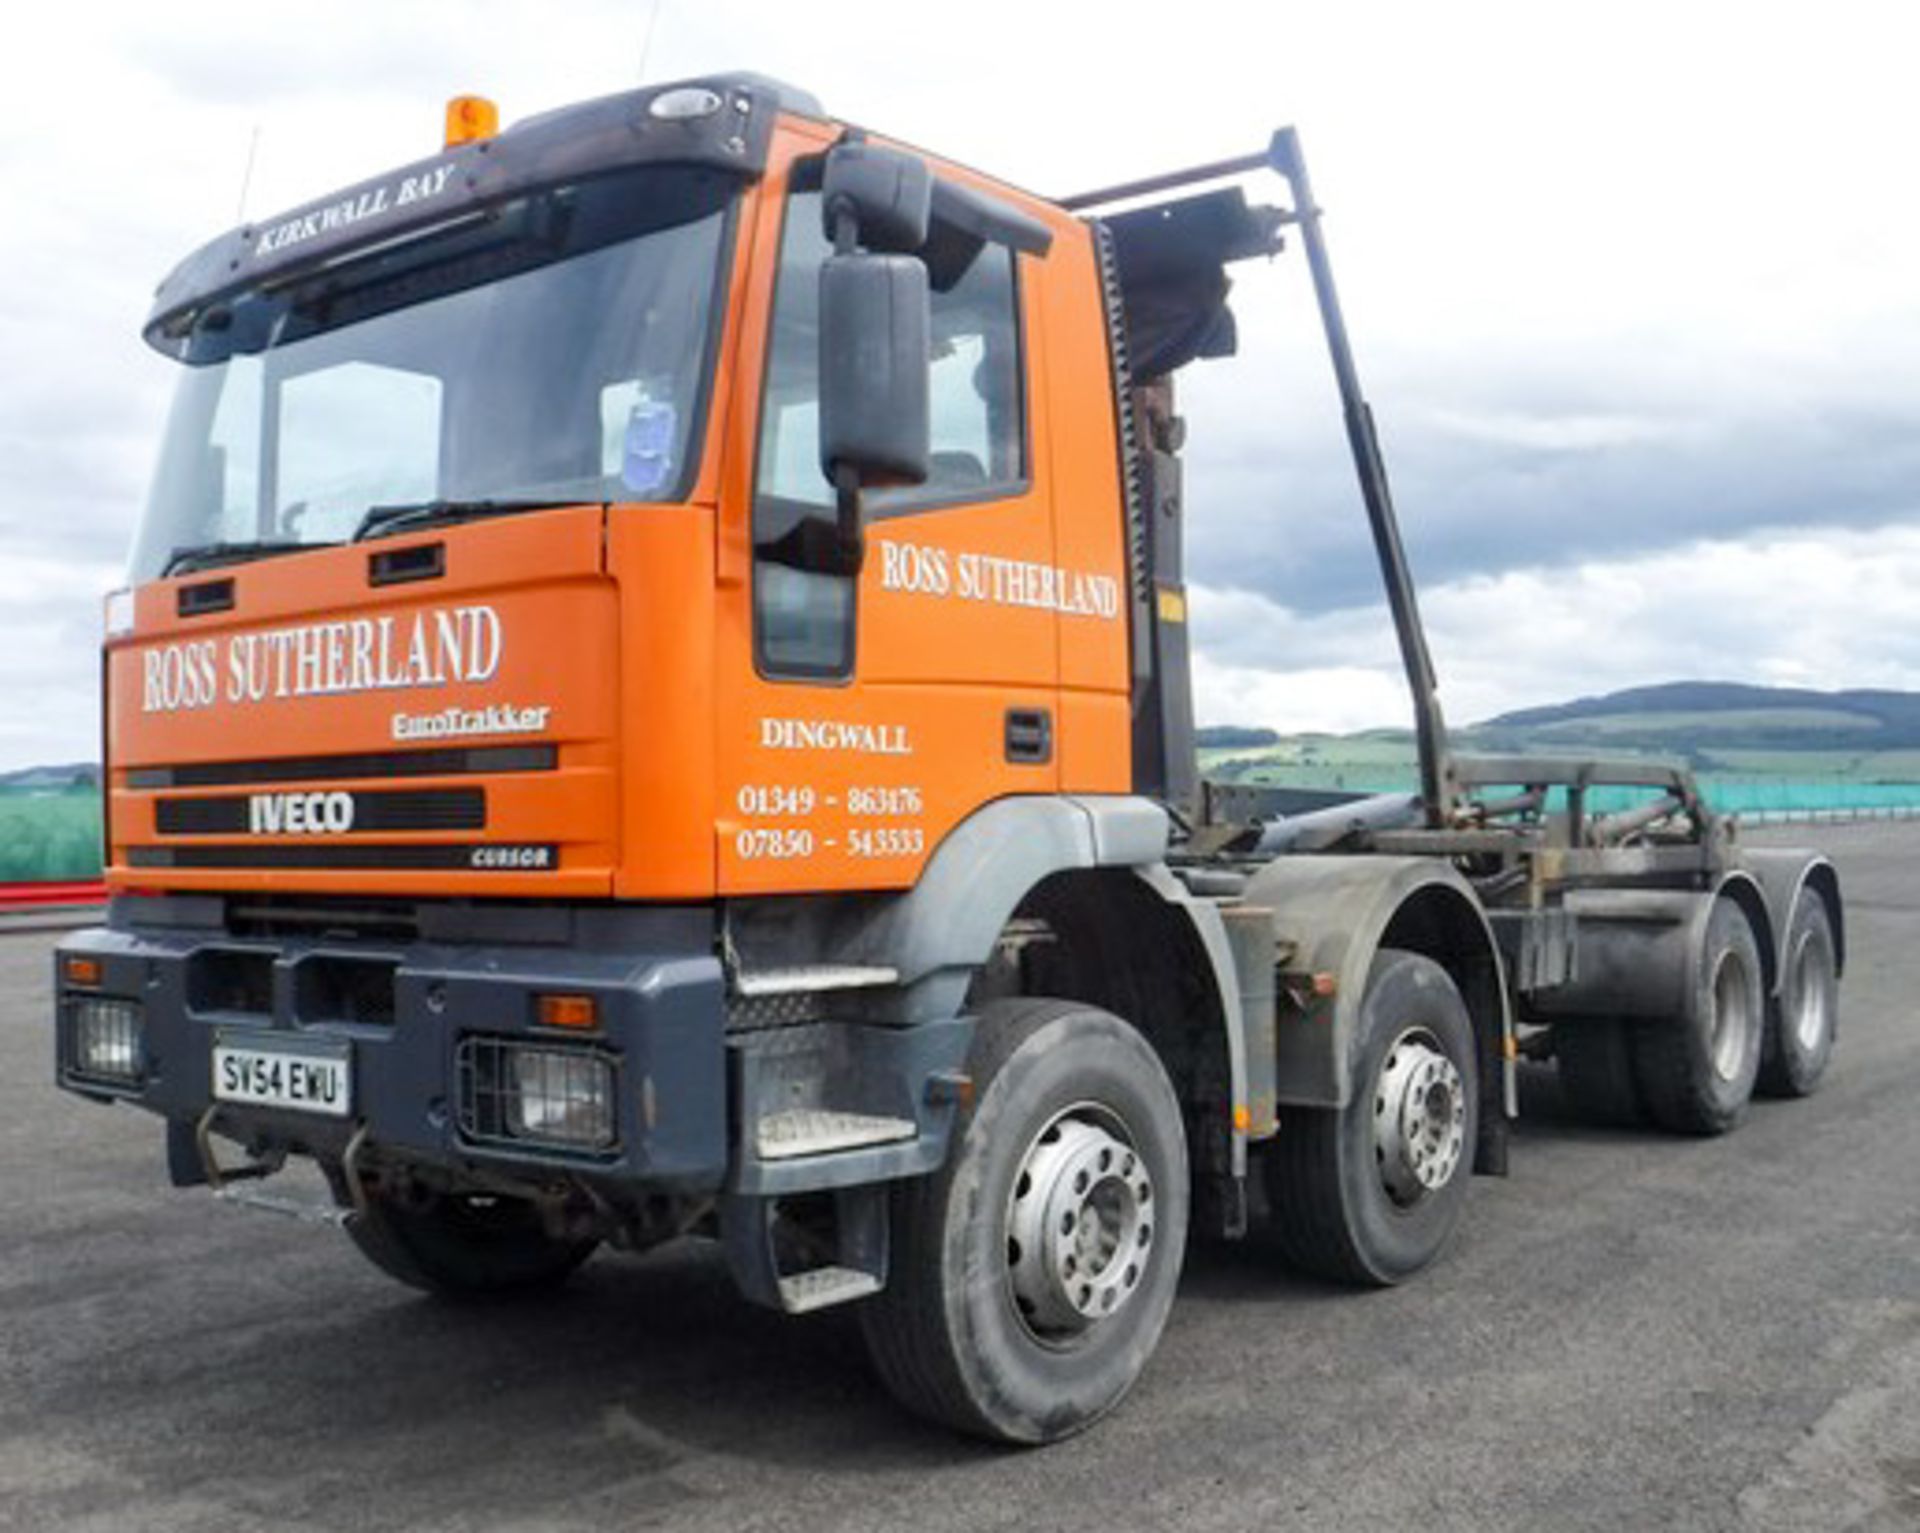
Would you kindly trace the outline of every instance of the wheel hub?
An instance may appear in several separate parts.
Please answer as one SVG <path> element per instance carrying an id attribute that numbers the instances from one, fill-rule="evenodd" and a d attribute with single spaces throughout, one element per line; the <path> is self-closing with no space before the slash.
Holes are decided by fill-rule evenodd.
<path id="1" fill-rule="evenodd" d="M 1830 1004 L 1824 955 L 1810 935 L 1802 934 L 1797 947 L 1793 971 L 1795 1000 L 1794 1032 L 1802 1050 L 1809 1054 L 1819 1048 L 1831 1025 Z"/>
<path id="2" fill-rule="evenodd" d="M 1041 1337 L 1071 1337 L 1119 1312 L 1137 1292 L 1155 1239 L 1152 1181 L 1143 1158 L 1113 1128 L 1080 1109 L 1055 1117 L 1031 1144 L 1017 1174 L 1009 1205 L 1007 1261 L 1015 1303 L 1027 1327 Z"/>
<path id="3" fill-rule="evenodd" d="M 1731 1082 L 1737 1078 L 1759 1020 L 1747 969 L 1730 954 L 1722 953 L 1714 971 L 1709 996 L 1711 1011 L 1709 1046 L 1712 1068 L 1722 1081 Z"/>
<path id="4" fill-rule="evenodd" d="M 1389 1046 L 1374 1091 L 1374 1148 L 1381 1181 L 1395 1202 L 1408 1207 L 1449 1183 L 1462 1158 L 1465 1142 L 1466 1093 L 1459 1070 L 1424 1031 L 1410 1029 Z"/>

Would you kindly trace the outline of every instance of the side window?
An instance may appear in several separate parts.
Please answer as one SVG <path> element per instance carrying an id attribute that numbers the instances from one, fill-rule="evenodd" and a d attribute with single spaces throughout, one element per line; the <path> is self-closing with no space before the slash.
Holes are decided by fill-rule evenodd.
<path id="1" fill-rule="evenodd" d="M 925 484 L 871 493 L 866 500 L 871 515 L 885 517 L 949 502 L 992 498 L 1024 488 L 1026 478 L 1024 417 L 1011 251 L 991 244 L 982 250 L 955 285 L 931 296 L 932 358 L 930 377 L 931 472 Z"/>
<path id="2" fill-rule="evenodd" d="M 808 522 L 832 521 L 834 497 L 818 457 L 818 271 L 831 249 L 822 228 L 816 169 L 810 185 L 801 166 L 786 209 L 760 420 L 753 515 L 755 628 L 760 664 L 771 674 L 800 677 L 839 677 L 851 670 L 853 650 L 853 580 L 794 567 Z M 1013 256 L 1004 246 L 985 246 L 957 280 L 931 295 L 930 475 L 924 484 L 868 493 L 865 503 L 871 519 L 1018 493 L 1026 484 L 1026 439 Z"/>

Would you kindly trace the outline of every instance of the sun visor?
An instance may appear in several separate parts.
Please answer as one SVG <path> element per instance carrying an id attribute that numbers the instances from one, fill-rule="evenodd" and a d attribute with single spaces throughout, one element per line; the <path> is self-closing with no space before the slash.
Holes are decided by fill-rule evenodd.
<path id="1" fill-rule="evenodd" d="M 477 214 L 528 190 L 652 163 L 707 166 L 752 179 L 764 169 L 775 116 L 781 110 L 818 113 L 812 99 L 756 76 L 739 76 L 672 84 L 605 97 L 528 118 L 496 136 L 471 142 L 230 232 L 189 256 L 160 284 L 144 330 L 151 344 L 170 352 L 164 337 L 210 301 L 269 280 L 325 265 L 344 254 Z M 652 110 L 657 100 L 672 110 Z"/>

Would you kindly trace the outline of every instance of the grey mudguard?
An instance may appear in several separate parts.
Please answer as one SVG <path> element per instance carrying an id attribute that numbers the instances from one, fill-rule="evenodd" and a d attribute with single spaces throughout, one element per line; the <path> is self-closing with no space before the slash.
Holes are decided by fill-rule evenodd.
<path id="1" fill-rule="evenodd" d="M 1777 954 L 1781 932 L 1771 914 L 1771 899 L 1752 870 L 1737 868 L 1722 874 L 1711 891 L 1621 887 L 1574 890 L 1566 896 L 1566 907 L 1576 923 L 1578 954 L 1574 976 L 1566 983 L 1531 994 L 1530 1008 L 1542 1018 L 1617 1017 L 1657 1023 L 1685 1018 L 1714 906 L 1724 899 L 1738 906 L 1750 919 L 1769 992 L 1777 986 Z M 1789 910 L 1798 881 L 1788 879 L 1785 910 Z"/>
<path id="2" fill-rule="evenodd" d="M 975 968 L 987 959 L 1007 922 L 1031 888 L 1057 872 L 1104 867 L 1137 867 L 1160 862 L 1167 850 L 1169 823 L 1165 810 L 1149 800 L 1132 796 L 1037 796 L 999 799 L 968 818 L 946 837 L 911 890 L 867 913 L 852 934 L 845 962 L 894 968 L 898 974 L 903 1012 L 892 1020 L 916 1022 L 956 1015 Z"/>
<path id="3" fill-rule="evenodd" d="M 1276 1099 L 1283 1105 L 1343 1108 L 1350 1097 L 1353 1044 L 1369 971 L 1397 916 L 1421 903 L 1467 939 L 1452 946 L 1456 962 L 1486 966 L 1494 981 L 1485 995 L 1465 997 L 1483 1036 L 1491 1030 L 1499 1046 L 1492 1057 L 1505 1056 L 1512 1026 L 1495 938 L 1472 887 L 1454 868 L 1436 859 L 1411 857 L 1294 855 L 1276 859 L 1255 873 L 1245 891 L 1244 904 L 1272 910 L 1283 970 L 1302 975 L 1333 975 L 1334 995 L 1283 1008 L 1277 1032 Z"/>
<path id="4" fill-rule="evenodd" d="M 1136 866 L 1135 875 L 1168 905 L 1182 912 L 1190 922 L 1207 959 L 1225 1023 L 1224 1033 L 1229 1069 L 1231 1102 L 1237 1108 L 1250 1101 L 1248 1041 L 1252 1020 L 1244 1015 L 1241 988 L 1230 941 L 1218 902 L 1194 896 L 1163 862 Z M 1245 1116 L 1237 1110 L 1229 1116 L 1231 1171 L 1235 1177 L 1245 1176 L 1248 1135 Z"/>
<path id="5" fill-rule="evenodd" d="M 1834 934 L 1836 970 L 1844 972 L 1846 952 L 1843 903 L 1837 873 L 1832 863 L 1821 853 L 1803 849 L 1741 848 L 1737 857 L 1738 866 L 1756 882 L 1763 895 L 1775 953 L 1783 951 L 1793 910 L 1802 889 L 1811 888 L 1825 901 Z M 1780 974 L 1776 973 L 1774 987 L 1777 992 Z"/>

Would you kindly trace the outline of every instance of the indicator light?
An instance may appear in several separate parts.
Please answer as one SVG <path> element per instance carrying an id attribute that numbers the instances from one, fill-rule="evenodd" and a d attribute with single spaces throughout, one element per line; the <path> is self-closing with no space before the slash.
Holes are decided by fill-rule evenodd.
<path id="1" fill-rule="evenodd" d="M 723 104 L 720 96 L 713 91 L 702 87 L 680 87 L 660 93 L 648 105 L 648 114 L 657 120 L 672 121 L 689 121 L 710 116 L 718 112 Z"/>
<path id="2" fill-rule="evenodd" d="M 97 957 L 67 956 L 63 961 L 64 979 L 70 986 L 93 987 L 100 985 L 102 978 L 102 965 Z"/>
<path id="3" fill-rule="evenodd" d="M 578 1030 L 590 1030 L 599 1026 L 597 1000 L 590 995 L 570 994 L 547 994 L 537 997 L 536 1014 L 540 1026 Z"/>

